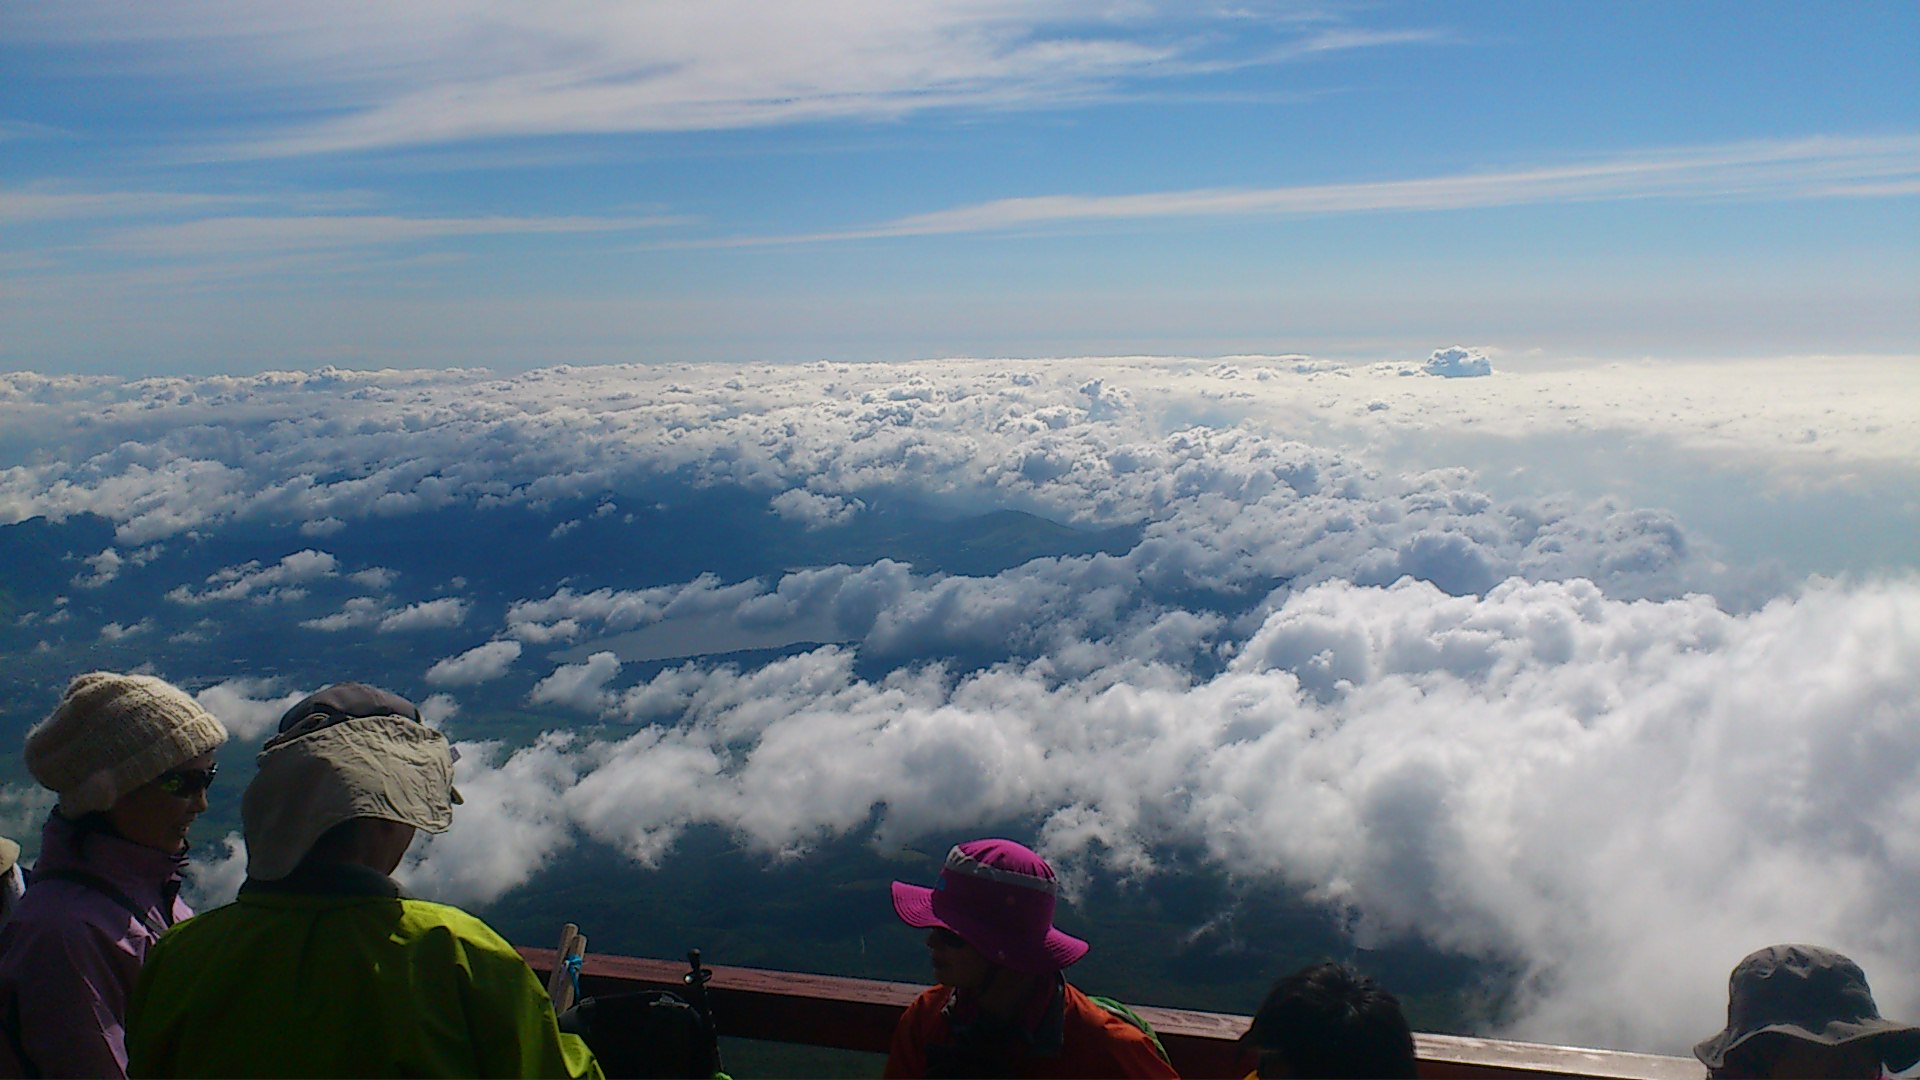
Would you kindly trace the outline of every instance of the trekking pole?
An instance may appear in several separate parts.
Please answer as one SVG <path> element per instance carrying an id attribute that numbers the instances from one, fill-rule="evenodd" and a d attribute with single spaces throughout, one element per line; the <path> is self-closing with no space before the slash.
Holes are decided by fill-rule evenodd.
<path id="1" fill-rule="evenodd" d="M 570 922 L 563 926 L 553 968 L 548 979 L 547 988 L 556 1012 L 563 1012 L 573 1004 L 578 992 L 578 974 L 584 959 L 587 939 L 580 933 L 577 925 Z"/>
<path id="2" fill-rule="evenodd" d="M 702 965 L 700 949 L 690 949 L 687 955 L 689 971 L 682 975 L 683 984 L 688 988 L 689 1003 L 705 1022 L 707 1047 L 711 1056 L 711 1071 L 714 1076 L 725 1076 L 719 1048 L 717 1024 L 713 1015 L 707 985 L 714 973 Z"/>
<path id="3" fill-rule="evenodd" d="M 704 1015 L 711 1017 L 711 1007 L 705 986 L 714 974 L 711 970 L 702 966 L 700 949 L 690 949 L 687 955 L 690 970 L 682 976 L 683 982 L 689 989 L 690 1002 Z"/>

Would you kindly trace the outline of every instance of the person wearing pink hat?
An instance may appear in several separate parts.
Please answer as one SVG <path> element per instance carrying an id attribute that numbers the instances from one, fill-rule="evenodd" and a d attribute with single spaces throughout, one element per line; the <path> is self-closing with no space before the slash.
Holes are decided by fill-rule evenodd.
<path id="1" fill-rule="evenodd" d="M 895 912 L 908 925 L 925 929 L 936 985 L 915 998 L 895 1028 L 884 1077 L 994 1076 L 1048 1078 L 1091 1077 L 1176 1077 L 1152 1035 L 1091 999 L 1065 980 L 1063 970 L 1086 955 L 1088 944 L 1053 927 L 1057 885 L 1051 866 L 1028 848 L 1005 839 L 983 839 L 952 847 L 932 889 L 895 881 L 891 886 Z"/>

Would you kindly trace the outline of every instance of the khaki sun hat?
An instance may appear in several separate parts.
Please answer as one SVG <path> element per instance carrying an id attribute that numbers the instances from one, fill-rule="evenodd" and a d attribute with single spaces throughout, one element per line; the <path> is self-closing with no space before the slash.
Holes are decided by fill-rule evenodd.
<path id="1" fill-rule="evenodd" d="M 344 822 L 363 817 L 400 822 L 431 833 L 445 832 L 452 822 L 454 754 L 444 734 L 399 714 L 343 718 L 309 730 L 296 725 L 270 741 L 256 758 L 260 769 L 242 797 L 242 824 L 248 851 L 248 877 L 264 881 L 281 880 L 293 871 L 326 831 Z"/>

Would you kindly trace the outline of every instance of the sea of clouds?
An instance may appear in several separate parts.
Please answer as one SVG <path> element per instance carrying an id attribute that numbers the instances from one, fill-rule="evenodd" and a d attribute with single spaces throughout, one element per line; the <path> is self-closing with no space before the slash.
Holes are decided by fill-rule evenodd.
<path id="1" fill-rule="evenodd" d="M 1338 909 L 1363 944 L 1407 935 L 1509 964 L 1523 976 L 1518 1037 L 1676 1052 L 1720 1026 L 1727 970 L 1746 951 L 1778 940 L 1827 943 L 1863 962 L 1889 1015 L 1920 1015 L 1920 589 L 1911 562 L 1844 579 L 1803 578 L 1729 560 L 1677 510 L 1580 490 L 1507 498 L 1449 458 L 1456 439 L 1502 439 L 1546 468 L 1567 427 L 1669 447 L 1674 469 L 1763 480 L 1755 504 L 1862 478 L 1920 494 L 1920 388 L 1906 360 L 1517 370 L 1465 351 L 1359 369 L 1303 358 L 919 362 L 914 364 L 550 369 L 507 379 L 476 371 L 280 373 L 241 378 L 123 380 L 0 374 L 0 520 L 91 511 L 117 523 L 116 542 L 80 567 L 95 581 L 165 545 L 245 521 L 303 522 L 309 549 L 179 585 L 167 600 L 183 611 L 250 602 L 326 580 L 358 592 L 310 634 L 459 629 L 472 642 L 395 683 L 433 688 L 425 710 L 459 736 L 460 697 L 517 671 L 537 674 L 526 706 L 553 712 L 553 728 L 528 747 L 465 742 L 455 828 L 417 847 L 407 878 L 428 896 L 481 902 L 523 883 L 582 834 L 652 862 L 693 825 L 719 824 L 759 851 L 793 854 L 833 837 L 946 841 L 1009 819 L 1042 821 L 1035 843 L 1074 875 L 1097 868 L 1150 878 L 1163 845 L 1202 850 L 1225 873 L 1282 880 Z M 1135 523 L 1142 538 L 1127 552 L 1039 559 L 989 577 L 932 573 L 892 559 L 627 590 L 573 582 L 484 610 L 456 595 L 411 605 L 386 600 L 389 571 L 341 564 L 327 536 L 436 506 L 589 503 L 667 476 L 755 492 L 795 530 L 856 526 L 871 507 L 904 498 L 956 514 L 1011 508 L 1086 527 Z M 752 669 L 693 660 L 639 677 L 609 640 L 694 626 L 757 641 L 830 642 Z M 257 739 L 303 688 L 258 678 L 208 686 L 201 698 L 244 739 Z M 242 853 L 232 840 L 200 882 L 214 896 L 238 885 Z M 627 734 L 596 740 L 573 730 L 599 719 Z"/>

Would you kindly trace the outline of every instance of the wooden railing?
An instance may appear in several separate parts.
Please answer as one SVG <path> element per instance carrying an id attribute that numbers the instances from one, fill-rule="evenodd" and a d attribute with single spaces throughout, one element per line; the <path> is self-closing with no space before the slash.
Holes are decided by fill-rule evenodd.
<path id="1" fill-rule="evenodd" d="M 926 986 L 821 975 L 713 965 L 708 989 L 723 1035 L 885 1053 L 899 1014 Z M 1438 1078 L 1507 1077 L 1697 1078 L 1705 1074 L 1694 1059 L 1446 1035 L 1415 1034 L 1421 1076 Z M 1247 1016 L 1132 1005 L 1155 1028 L 1179 1072 L 1185 1077 L 1233 1077 L 1246 1075 L 1237 1041 L 1250 1022 Z M 599 995 L 650 989 L 683 990 L 684 962 L 588 954 L 581 970 L 582 994 Z M 543 980 L 554 966 L 555 949 L 521 947 L 519 951 Z"/>

